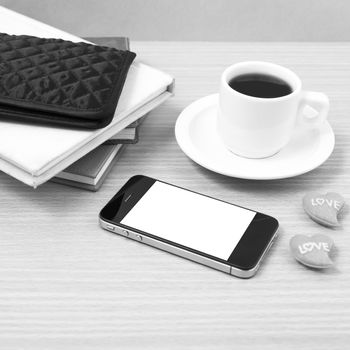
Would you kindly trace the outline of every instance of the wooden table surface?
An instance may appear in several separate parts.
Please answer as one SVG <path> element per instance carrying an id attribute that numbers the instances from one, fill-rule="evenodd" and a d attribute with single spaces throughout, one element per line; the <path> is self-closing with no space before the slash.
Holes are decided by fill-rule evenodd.
<path id="1" fill-rule="evenodd" d="M 350 339 L 350 215 L 345 212 L 340 229 L 333 230 L 321 227 L 306 217 L 301 205 L 302 196 L 309 190 L 340 192 L 350 202 L 350 43 L 258 43 L 132 42 L 132 48 L 143 61 L 172 74 L 176 79 L 176 96 L 151 113 L 142 128 L 139 144 L 128 146 L 99 192 L 93 193 L 52 183 L 45 184 L 35 190 L 4 174 L 0 174 L 0 349 L 8 349 L 304 349 L 347 349 Z M 182 153 L 174 139 L 174 124 L 181 110 L 194 100 L 217 91 L 220 74 L 226 66 L 241 60 L 269 60 L 289 67 L 302 77 L 305 89 L 325 92 L 331 100 L 330 121 L 336 135 L 336 147 L 328 161 L 316 170 L 298 177 L 275 181 L 249 181 L 222 176 L 200 167 Z M 135 174 L 144 174 L 276 216 L 281 223 L 280 236 L 257 276 L 249 280 L 242 280 L 110 233 L 99 228 L 97 218 L 99 211 L 128 178 Z M 335 268 L 322 272 L 311 271 L 295 262 L 289 252 L 289 239 L 295 234 L 312 234 L 327 233 L 334 239 L 337 249 Z"/>

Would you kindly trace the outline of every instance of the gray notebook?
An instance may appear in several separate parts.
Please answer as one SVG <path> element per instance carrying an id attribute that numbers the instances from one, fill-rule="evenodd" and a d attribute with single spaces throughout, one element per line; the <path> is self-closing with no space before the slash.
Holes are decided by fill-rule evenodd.
<path id="1" fill-rule="evenodd" d="M 51 181 L 60 183 L 89 190 L 96 191 L 100 188 L 103 182 L 115 163 L 123 147 L 122 143 L 117 145 L 102 145 L 86 155 L 71 165 L 51 180 Z"/>
<path id="2" fill-rule="evenodd" d="M 139 129 L 142 123 L 148 115 L 145 115 L 128 126 L 117 134 L 112 137 L 103 144 L 117 144 L 121 143 L 126 144 L 134 144 L 138 142 L 139 138 Z"/>

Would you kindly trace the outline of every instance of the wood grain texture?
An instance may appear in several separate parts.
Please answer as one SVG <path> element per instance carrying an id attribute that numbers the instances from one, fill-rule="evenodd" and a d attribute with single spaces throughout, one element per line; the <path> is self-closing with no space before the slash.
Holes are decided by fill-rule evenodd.
<path id="1" fill-rule="evenodd" d="M 160 68 L 176 77 L 176 96 L 151 113 L 141 129 L 140 142 L 127 148 L 99 192 L 93 193 L 48 182 L 35 190 L 4 174 L 0 174 L 0 345 L 2 349 L 282 349 L 346 349 L 350 340 L 350 234 L 349 213 L 344 214 L 342 228 L 335 230 L 323 228 L 309 219 L 302 210 L 301 197 L 309 190 L 341 192 L 350 204 L 350 43 L 195 43 L 165 42 L 159 43 L 133 42 L 131 46 L 141 60 Z M 200 167 L 182 153 L 174 139 L 174 124 L 181 110 L 194 100 L 217 91 L 220 74 L 226 66 L 241 60 L 267 60 L 288 66 L 301 76 L 305 89 L 325 92 L 331 100 L 330 120 L 336 135 L 336 147 L 330 159 L 318 169 L 296 178 L 274 181 L 250 181 L 221 176 Z M 134 174 L 145 174 L 203 193 L 271 214 L 280 220 L 280 236 L 257 276 L 249 280 L 241 280 L 155 249 L 111 234 L 98 228 L 97 213 L 127 179 Z M 311 271 L 296 263 L 289 253 L 288 243 L 291 236 L 299 233 L 309 234 L 326 233 L 333 238 L 337 247 L 336 268 L 323 272 Z"/>

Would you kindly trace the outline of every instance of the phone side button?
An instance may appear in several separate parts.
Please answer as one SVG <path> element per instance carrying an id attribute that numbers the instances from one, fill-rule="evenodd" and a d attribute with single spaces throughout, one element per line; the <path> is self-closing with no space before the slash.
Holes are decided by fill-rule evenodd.
<path id="1" fill-rule="evenodd" d="M 129 232 L 126 230 L 122 230 L 122 235 L 126 237 L 130 236 L 129 235 Z"/>
<path id="2" fill-rule="evenodd" d="M 114 226 L 110 224 L 106 224 L 106 226 L 107 230 L 114 231 L 115 231 L 115 227 Z"/>
<path id="3" fill-rule="evenodd" d="M 141 235 L 136 234 L 135 236 L 136 240 L 142 242 L 142 238 L 143 239 Z"/>

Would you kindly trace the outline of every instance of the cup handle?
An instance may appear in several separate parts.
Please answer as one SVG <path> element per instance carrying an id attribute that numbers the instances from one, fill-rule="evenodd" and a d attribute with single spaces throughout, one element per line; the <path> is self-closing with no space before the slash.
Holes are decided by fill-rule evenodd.
<path id="1" fill-rule="evenodd" d="M 329 109 L 329 100 L 327 96 L 323 93 L 319 92 L 307 91 L 303 91 L 300 102 L 298 112 L 298 123 L 306 127 L 315 128 L 319 127 L 327 118 L 328 113 Z M 309 106 L 316 112 L 311 116 L 307 116 L 304 112 L 305 107 Z"/>

